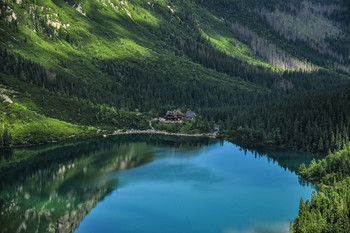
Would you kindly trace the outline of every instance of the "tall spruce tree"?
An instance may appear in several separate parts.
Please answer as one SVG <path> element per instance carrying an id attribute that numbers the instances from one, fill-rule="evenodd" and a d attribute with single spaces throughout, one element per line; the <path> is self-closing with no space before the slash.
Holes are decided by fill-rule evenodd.
<path id="1" fill-rule="evenodd" d="M 2 141 L 3 139 L 3 146 L 10 146 L 11 144 L 11 140 L 12 142 L 11 137 L 11 135 L 6 126 L 5 125 L 3 132 Z"/>
<path id="2" fill-rule="evenodd" d="M 0 147 L 4 146 L 3 137 L 2 127 L 1 129 L 0 127 Z"/>

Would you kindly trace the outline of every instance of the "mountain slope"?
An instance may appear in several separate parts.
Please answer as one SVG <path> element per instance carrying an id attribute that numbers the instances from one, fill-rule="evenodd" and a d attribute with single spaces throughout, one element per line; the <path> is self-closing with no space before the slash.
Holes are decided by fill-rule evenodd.
<path id="1" fill-rule="evenodd" d="M 114 0 L 72 1 L 52 0 L 46 1 L 2 0 L 0 4 L 0 37 L 1 53 L 0 72 L 18 80 L 9 87 L 13 90 L 22 87 L 29 93 L 36 93 L 36 88 L 44 88 L 47 96 L 55 96 L 51 102 L 34 100 L 36 105 L 28 104 L 26 108 L 46 116 L 81 125 L 100 125 L 116 127 L 146 127 L 132 122 L 137 118 L 110 117 L 115 120 L 101 120 L 100 105 L 113 115 L 118 110 L 135 117 L 139 112 L 152 112 L 157 115 L 162 115 L 166 109 L 180 107 L 194 109 L 207 119 L 227 121 L 230 115 L 247 106 L 285 97 L 289 95 L 328 87 L 349 82 L 349 30 L 346 26 L 349 21 L 347 2 L 340 0 L 329 4 L 322 0 L 308 1 L 297 0 L 287 3 L 277 0 L 269 2 L 219 0 L 215 1 L 166 1 Z M 62 103 L 63 96 L 65 101 L 95 106 L 82 113 Z M 61 111 L 52 111 L 48 104 L 54 104 L 56 99 Z"/>

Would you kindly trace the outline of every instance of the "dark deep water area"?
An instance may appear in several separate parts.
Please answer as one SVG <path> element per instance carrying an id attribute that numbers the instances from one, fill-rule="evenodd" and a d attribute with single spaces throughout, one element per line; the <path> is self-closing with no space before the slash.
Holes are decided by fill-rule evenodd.
<path id="1" fill-rule="evenodd" d="M 108 232 L 212 232 L 237 233 L 288 232 L 290 221 L 297 215 L 300 198 L 308 199 L 315 187 L 299 183 L 296 171 L 301 163 L 310 163 L 312 159 L 319 157 L 309 154 L 250 144 L 238 145 L 229 142 L 206 138 L 178 137 L 159 135 L 125 135 L 105 138 L 93 139 L 22 148 L 4 149 L 0 151 L 0 232 L 77 232 L 81 233 Z"/>

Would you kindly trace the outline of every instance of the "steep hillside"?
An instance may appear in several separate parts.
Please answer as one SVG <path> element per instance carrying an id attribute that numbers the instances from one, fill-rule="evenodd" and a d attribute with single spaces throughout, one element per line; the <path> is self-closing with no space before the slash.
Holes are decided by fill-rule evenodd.
<path id="1" fill-rule="evenodd" d="M 32 98 L 36 105 L 26 103 L 29 110 L 68 122 L 83 125 L 120 127 L 122 123 L 127 127 L 145 128 L 132 121 L 138 118 L 111 117 L 102 119 L 101 115 L 115 115 L 119 111 L 131 116 L 138 116 L 139 112 L 152 112 L 160 115 L 164 114 L 164 109 L 182 107 L 194 109 L 207 119 L 227 121 L 228 117 L 246 106 L 284 97 L 294 93 L 304 92 L 348 82 L 350 62 L 349 33 L 349 6 L 347 1 L 338 0 L 330 4 L 322 0 L 307 1 L 295 0 L 288 3 L 278 0 L 265 2 L 224 0 L 212 1 L 193 0 L 189 1 L 94 0 L 46 1 L 2 0 L 0 4 L 0 43 L 1 47 L 0 70 L 9 81 L 3 84 L 4 88 L 16 91 L 20 88 L 30 95 L 37 96 L 37 88 L 46 90 L 44 96 L 54 96 L 51 102 Z M 71 108 L 65 101 L 86 107 L 83 115 L 81 108 Z M 51 110 L 51 104 L 59 106 L 60 111 Z M 109 109 L 110 114 L 98 113 Z"/>
<path id="2" fill-rule="evenodd" d="M 286 4 L 282 1 L 276 1 L 272 4 L 258 4 L 253 1 L 242 3 L 235 1 L 176 1 L 172 2 L 162 1 L 61 1 L 54 1 L 17 1 L 3 1 L 1 13 L 2 33 L 1 39 L 2 45 L 11 51 L 40 64 L 49 70 L 79 79 L 83 79 L 86 83 L 101 85 L 101 81 L 110 84 L 118 80 L 109 80 L 116 76 L 129 76 L 123 71 L 123 67 L 129 67 L 136 64 L 142 66 L 150 67 L 165 76 L 170 73 L 181 81 L 188 79 L 189 74 L 195 70 L 200 78 L 205 80 L 216 75 L 209 68 L 233 76 L 242 76 L 240 70 L 225 70 L 226 60 L 230 57 L 236 58 L 229 61 L 244 69 L 253 69 L 248 64 L 270 68 L 277 71 L 292 70 L 314 71 L 323 67 L 348 71 L 349 65 L 349 35 L 341 21 L 334 20 L 331 15 L 345 7 L 335 3 L 331 5 L 321 5 L 320 0 L 317 4 L 306 1 L 296 1 Z M 116 65 L 113 71 L 106 72 L 105 67 L 110 65 Z M 343 43 L 336 45 L 338 49 L 332 47 L 333 39 Z M 216 62 L 211 58 L 217 58 L 219 64 L 207 64 Z M 229 56 L 225 59 L 221 58 L 224 54 Z M 160 67 L 151 67 L 158 63 Z"/>
<path id="3" fill-rule="evenodd" d="M 259 54 L 278 66 L 297 69 L 301 69 L 310 71 L 317 68 L 311 65 L 331 67 L 341 70 L 345 72 L 349 72 L 349 13 L 349 2 L 344 0 L 334 1 L 308 1 L 296 0 L 287 2 L 279 1 L 267 1 L 262 3 L 255 1 L 246 1 L 239 3 L 236 1 L 204 1 L 207 8 L 211 10 L 214 14 L 219 15 L 224 19 L 231 31 L 235 33 L 243 39 L 249 39 L 252 50 Z M 306 59 L 310 64 L 302 63 Z M 214 5 L 222 7 L 213 7 Z"/>

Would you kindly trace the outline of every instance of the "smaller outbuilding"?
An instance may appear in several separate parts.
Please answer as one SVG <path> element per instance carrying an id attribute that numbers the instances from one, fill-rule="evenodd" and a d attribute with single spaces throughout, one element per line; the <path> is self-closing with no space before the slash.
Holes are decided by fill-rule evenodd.
<path id="1" fill-rule="evenodd" d="M 187 120 L 191 120 L 197 117 L 196 113 L 192 111 L 187 111 L 185 117 Z"/>

